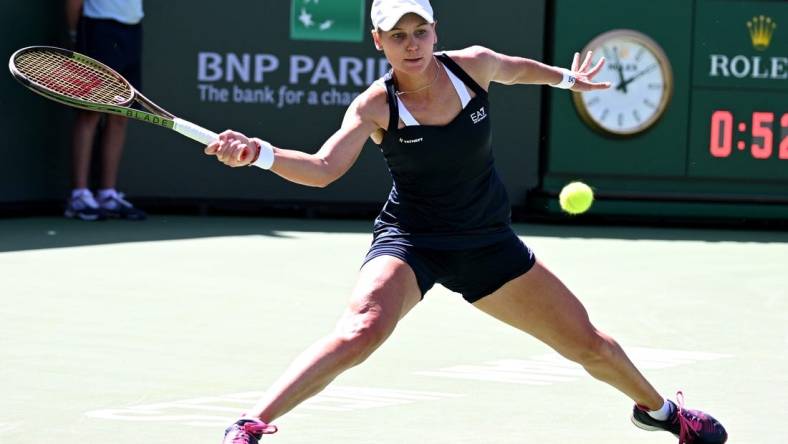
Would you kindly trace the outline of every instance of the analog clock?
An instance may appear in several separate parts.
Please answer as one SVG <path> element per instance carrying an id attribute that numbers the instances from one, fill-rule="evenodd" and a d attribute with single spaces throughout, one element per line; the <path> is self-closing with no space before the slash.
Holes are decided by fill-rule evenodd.
<path id="1" fill-rule="evenodd" d="M 637 31 L 620 29 L 604 33 L 595 38 L 587 45 L 582 54 L 593 51 L 593 66 L 604 55 L 606 64 L 593 80 L 601 82 L 608 81 L 613 85 L 608 89 L 595 91 L 573 93 L 573 99 L 582 119 L 593 128 L 603 133 L 621 136 L 631 136 L 639 134 L 654 125 L 665 112 L 673 91 L 673 77 L 670 63 L 664 52 L 656 42 L 644 34 Z"/>

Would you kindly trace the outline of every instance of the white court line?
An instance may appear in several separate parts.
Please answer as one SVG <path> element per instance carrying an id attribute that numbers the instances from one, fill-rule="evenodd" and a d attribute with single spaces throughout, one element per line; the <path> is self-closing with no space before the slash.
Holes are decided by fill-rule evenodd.
<path id="1" fill-rule="evenodd" d="M 137 421 L 173 422 L 185 425 L 198 426 L 225 426 L 235 419 L 265 393 L 260 391 L 229 394 L 213 397 L 204 397 L 144 405 L 96 410 L 85 413 L 88 417 L 112 420 Z M 426 401 L 434 401 L 465 396 L 446 393 L 389 389 L 381 388 L 336 386 L 328 388 L 320 394 L 300 405 L 289 417 L 307 416 L 309 411 L 333 411 L 340 412 L 387 407 Z"/>
<path id="2" fill-rule="evenodd" d="M 7 433 L 12 431 L 18 428 L 20 424 L 10 423 L 0 423 L 0 433 Z"/>
<path id="3" fill-rule="evenodd" d="M 570 382 L 588 375 L 581 366 L 562 357 L 555 352 L 526 359 L 507 359 L 483 362 L 476 364 L 463 364 L 437 369 L 414 372 L 419 375 L 453 379 L 460 379 L 530 385 L 548 385 L 564 382 Z M 633 347 L 625 351 L 640 370 L 668 368 L 693 364 L 704 361 L 711 361 L 733 357 L 725 354 Z"/>
<path id="4" fill-rule="evenodd" d="M 265 393 L 255 391 L 187 399 L 160 403 L 96 410 L 85 413 L 89 417 L 113 420 L 171 422 L 194 426 L 217 426 L 224 425 L 233 420 Z M 435 377 L 530 385 L 549 385 L 574 381 L 588 376 L 582 367 L 553 352 L 526 359 L 503 359 L 479 363 L 463 364 L 438 369 L 414 372 L 419 375 Z M 299 406 L 289 417 L 309 416 L 309 412 L 342 412 L 395 406 L 414 403 L 462 397 L 464 394 L 402 390 L 366 387 L 329 386 L 326 390 Z M 726 354 L 643 348 L 628 348 L 627 353 L 640 369 L 662 369 L 733 357 Z"/>

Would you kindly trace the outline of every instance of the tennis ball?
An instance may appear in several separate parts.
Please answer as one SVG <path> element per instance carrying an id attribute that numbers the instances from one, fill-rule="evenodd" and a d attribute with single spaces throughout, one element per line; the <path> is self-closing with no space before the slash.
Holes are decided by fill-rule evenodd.
<path id="1" fill-rule="evenodd" d="M 562 189 L 559 195 L 560 207 L 566 212 L 574 215 L 583 213 L 589 209 L 593 202 L 594 196 L 593 191 L 589 186 L 582 182 L 571 182 Z"/>

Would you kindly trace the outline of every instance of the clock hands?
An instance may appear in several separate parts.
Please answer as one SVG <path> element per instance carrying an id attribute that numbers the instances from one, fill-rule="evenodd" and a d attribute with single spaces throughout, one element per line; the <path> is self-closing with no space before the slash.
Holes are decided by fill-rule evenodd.
<path id="1" fill-rule="evenodd" d="M 619 29 L 602 33 L 588 43 L 587 47 L 598 48 L 602 51 L 608 63 L 604 68 L 603 76 L 606 85 L 613 84 L 606 93 L 600 94 L 583 92 L 575 96 L 578 110 L 586 124 L 607 134 L 626 135 L 638 134 L 654 125 L 665 112 L 673 80 L 670 69 L 663 70 L 663 66 L 669 66 L 667 58 L 659 45 L 647 36 L 637 31 Z M 727 122 L 719 125 L 736 128 Z"/>
<path id="2" fill-rule="evenodd" d="M 627 93 L 626 85 L 623 74 L 623 68 L 620 62 L 620 59 L 618 53 L 618 46 L 613 46 L 613 52 L 615 56 L 615 61 L 614 66 L 618 73 L 619 79 L 619 83 L 616 87 L 617 90 L 621 90 L 625 93 Z"/>
<path id="3" fill-rule="evenodd" d="M 625 93 L 627 92 L 626 87 L 629 83 L 646 74 L 658 67 L 659 66 L 655 63 L 642 70 L 628 79 L 622 81 L 615 89 L 621 90 Z"/>

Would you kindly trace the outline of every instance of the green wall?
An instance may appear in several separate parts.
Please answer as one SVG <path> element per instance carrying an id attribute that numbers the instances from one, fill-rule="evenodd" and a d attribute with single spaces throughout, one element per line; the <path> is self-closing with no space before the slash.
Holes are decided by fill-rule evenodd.
<path id="1" fill-rule="evenodd" d="M 611 137 L 593 130 L 581 120 L 570 95 L 552 93 L 550 99 L 550 118 L 542 195 L 547 197 L 533 206 L 539 210 L 558 211 L 555 195 L 567 181 L 581 179 L 592 185 L 601 199 L 591 211 L 600 214 L 648 214 L 652 216 L 718 216 L 788 218 L 788 52 L 788 2 L 765 0 L 665 0 L 658 2 L 603 0 L 592 2 L 556 0 L 554 21 L 555 41 L 550 56 L 557 61 L 570 60 L 572 53 L 582 48 L 597 35 L 618 28 L 635 29 L 651 37 L 664 49 L 672 65 L 675 83 L 672 99 L 665 114 L 657 124 L 643 134 L 628 138 Z M 777 23 L 768 48 L 755 48 L 746 23 L 762 15 Z M 771 121 L 756 126 L 767 126 L 772 142 L 770 151 L 765 152 L 763 135 L 754 131 L 754 113 L 765 113 Z M 731 112 L 733 128 L 712 126 L 714 111 Z M 731 145 L 711 148 L 712 134 L 722 134 L 729 130 Z M 728 64 L 721 68 L 724 59 Z"/>
<path id="2" fill-rule="evenodd" d="M 4 136 L 2 143 L 2 161 L 0 165 L 0 202 L 19 202 L 60 197 L 68 185 L 68 167 L 67 140 L 69 111 L 30 93 L 22 87 L 7 73 L 0 76 L 0 107 L 2 115 L 0 130 Z M 63 34 L 61 25 L 62 9 L 59 2 L 36 0 L 21 2 L 1 2 L 0 7 L 0 27 L 2 34 L 0 41 L 0 52 L 5 62 L 17 48 L 38 44 L 53 44 L 59 42 Z"/>
<path id="3" fill-rule="evenodd" d="M 603 214 L 696 215 L 788 218 L 788 117 L 788 80 L 782 77 L 788 67 L 788 2 L 773 0 L 665 0 L 658 2 L 615 0 L 556 0 L 549 3 L 552 14 L 547 17 L 544 0 L 510 1 L 501 9 L 473 0 L 433 0 L 438 20 L 439 50 L 482 44 L 503 52 L 540 59 L 567 66 L 573 54 L 602 32 L 617 28 L 638 29 L 658 42 L 670 59 L 676 84 L 665 117 L 643 135 L 624 139 L 605 136 L 589 128 L 579 117 L 570 93 L 545 88 L 491 86 L 497 163 L 515 205 L 523 205 L 527 195 L 535 212 L 557 212 L 555 196 L 566 181 L 580 179 L 591 183 L 601 198 L 591 211 Z M 369 36 L 368 1 L 348 0 L 341 5 L 355 5 L 356 11 L 344 15 L 331 35 L 298 28 L 290 12 L 303 6 L 303 0 L 238 0 L 232 9 L 214 1 L 146 1 L 144 93 L 176 114 L 217 131 L 230 127 L 269 139 L 275 144 L 313 152 L 339 124 L 345 106 L 307 103 L 308 94 L 359 93 L 364 86 L 354 84 L 353 68 L 360 63 L 362 84 L 380 73 Z M 306 189 L 257 170 L 231 170 L 202 155 L 199 145 L 165 130 L 132 121 L 119 185 L 129 196 L 149 201 L 246 199 L 289 204 L 322 202 L 381 203 L 391 184 L 382 158 L 375 145 L 368 144 L 355 167 L 342 179 L 325 190 Z M 69 187 L 69 144 L 72 111 L 33 95 L 6 76 L 0 76 L 4 160 L 0 165 L 0 206 L 28 202 L 61 202 Z M 6 57 L 20 47 L 37 44 L 63 45 L 62 3 L 38 1 L 0 3 L 1 48 Z M 275 58 L 280 65 L 260 79 L 245 80 L 235 71 L 232 79 L 199 79 L 199 56 L 227 58 L 259 57 L 265 68 Z M 200 88 L 269 90 L 274 98 L 281 87 L 304 94 L 301 103 L 288 105 L 210 101 L 200 96 Z M 778 23 L 768 48 L 754 49 L 745 24 L 761 14 Z M 767 153 L 763 136 L 754 133 L 756 113 L 767 114 L 772 147 Z M 711 125 L 716 111 L 730 112 L 733 127 Z M 296 79 L 290 79 L 291 62 L 316 64 Z M 724 135 L 730 130 L 730 146 L 710 147 L 712 134 Z M 337 2 L 314 15 L 319 21 L 341 12 Z M 711 73 L 714 57 L 725 57 L 728 73 Z M 541 94 L 547 93 L 547 113 L 542 127 Z M 253 26 L 236 27 L 240 11 Z"/>
<path id="4" fill-rule="evenodd" d="M 599 0 L 594 2 L 556 1 L 555 27 L 556 31 L 553 58 L 556 62 L 568 65 L 575 51 L 580 51 L 596 36 L 611 29 L 624 28 L 638 30 L 650 36 L 660 44 L 670 59 L 675 75 L 674 93 L 666 115 L 660 122 L 643 136 L 620 140 L 596 133 L 579 118 L 570 94 L 553 92 L 551 100 L 550 138 L 548 164 L 548 182 L 561 181 L 579 174 L 591 176 L 599 175 L 654 176 L 676 176 L 683 173 L 686 153 L 684 136 L 687 132 L 690 83 L 689 73 L 691 52 L 692 2 L 685 0 L 666 0 L 658 2 L 633 2 L 618 0 Z M 587 20 L 592 16 L 599 17 L 595 20 Z"/>

